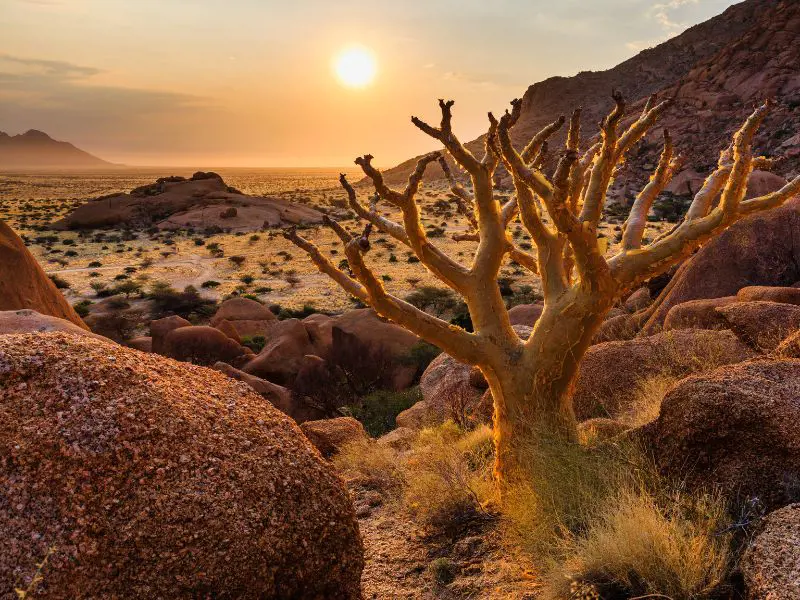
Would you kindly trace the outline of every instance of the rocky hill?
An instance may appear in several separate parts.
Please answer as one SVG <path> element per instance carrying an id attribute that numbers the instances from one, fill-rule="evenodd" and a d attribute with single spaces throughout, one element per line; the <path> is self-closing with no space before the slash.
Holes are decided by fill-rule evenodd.
<path id="1" fill-rule="evenodd" d="M 89 168 L 110 167 L 114 165 L 88 153 L 76 147 L 71 143 L 55 140 L 45 133 L 37 130 L 30 130 L 22 134 L 12 136 L 0 131 L 0 168 Z"/>
<path id="2" fill-rule="evenodd" d="M 278 198 L 248 196 L 228 186 L 218 174 L 211 172 L 197 172 L 190 178 L 176 176 L 157 179 L 155 183 L 137 188 L 126 194 L 116 194 L 95 199 L 83 204 L 50 227 L 57 230 L 102 228 L 119 226 L 134 227 L 156 226 L 162 229 L 215 228 L 232 232 L 257 230 L 262 228 L 291 224 L 320 223 L 323 215 L 313 208 Z"/>
<path id="3" fill-rule="evenodd" d="M 722 14 L 694 27 L 654 48 L 645 51 L 609 70 L 598 72 L 583 72 L 571 77 L 554 77 L 530 86 L 523 96 L 522 114 L 512 135 L 520 146 L 545 125 L 583 106 L 584 135 L 595 135 L 595 125 L 612 106 L 611 89 L 620 89 L 628 99 L 631 113 L 637 112 L 646 98 L 655 92 L 663 96 L 677 95 L 677 101 L 664 118 L 663 125 L 670 128 L 679 150 L 687 156 L 686 167 L 703 172 L 715 164 L 720 150 L 756 102 L 767 97 L 775 98 L 777 105 L 757 142 L 761 152 L 788 157 L 774 169 L 782 175 L 793 175 L 800 169 L 800 64 L 800 4 L 794 0 L 747 0 L 728 9 Z M 657 129 L 645 143 L 640 152 L 630 159 L 628 168 L 634 180 L 647 179 L 646 168 L 654 166 L 659 150 Z M 416 157 L 386 172 L 387 179 L 394 184 L 404 181 Z M 483 137 L 467 144 L 476 154 L 482 155 Z M 441 177 L 438 167 L 429 169 L 429 178 Z M 553 147 L 564 140 L 562 136 L 554 138 Z"/>

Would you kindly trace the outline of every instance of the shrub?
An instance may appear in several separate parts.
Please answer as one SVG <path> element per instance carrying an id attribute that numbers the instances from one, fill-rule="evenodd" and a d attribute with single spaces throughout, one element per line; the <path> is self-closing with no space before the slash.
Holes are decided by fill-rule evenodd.
<path id="1" fill-rule="evenodd" d="M 241 342 L 242 345 L 251 349 L 256 354 L 260 353 L 266 344 L 266 340 L 264 336 L 257 335 L 255 336 L 246 336 L 242 337 Z"/>
<path id="2" fill-rule="evenodd" d="M 566 580 L 592 584 L 596 589 L 620 590 L 626 597 L 704 598 L 714 596 L 726 579 L 730 565 L 730 535 L 720 535 L 726 521 L 723 505 L 714 495 L 694 499 L 678 496 L 661 503 L 644 491 L 627 490 L 593 520 L 586 532 L 573 541 L 568 560 L 551 574 L 548 590 L 551 598 L 564 598 Z"/>
<path id="3" fill-rule="evenodd" d="M 639 382 L 633 396 L 630 404 L 620 417 L 620 421 L 633 428 L 645 425 L 655 420 L 659 415 L 661 404 L 667 393 L 680 378 L 666 374 L 650 377 Z"/>
<path id="4" fill-rule="evenodd" d="M 374 441 L 361 439 L 342 446 L 332 460 L 337 468 L 350 479 L 357 480 L 359 484 L 366 488 L 379 490 L 391 497 L 397 498 L 401 494 L 404 483 L 404 475 L 401 463 L 394 450 L 387 446 L 379 444 Z"/>
<path id="5" fill-rule="evenodd" d="M 406 484 L 403 495 L 403 505 L 420 523 L 429 528 L 450 531 L 461 527 L 465 522 L 481 516 L 487 516 L 484 506 L 494 498 L 495 487 L 492 478 L 493 454 L 492 430 L 485 424 L 470 432 L 465 433 L 453 423 L 449 421 L 439 427 L 422 430 L 413 444 L 405 475 Z"/>
<path id="6" fill-rule="evenodd" d="M 509 490 L 504 507 L 508 534 L 534 559 L 546 574 L 545 598 L 569 598 L 581 591 L 599 596 L 628 597 L 649 595 L 688 599 L 705 597 L 725 579 L 729 565 L 730 536 L 724 533 L 725 506 L 716 495 L 687 496 L 676 492 L 680 487 L 660 478 L 656 469 L 635 444 L 622 442 L 588 448 L 551 440 L 545 440 L 524 450 L 525 484 Z"/>
<path id="7" fill-rule="evenodd" d="M 206 280 L 208 281 L 204 281 L 201 285 L 201 288 L 208 289 L 213 289 L 219 286 L 220 282 L 213 280 Z"/>
<path id="8" fill-rule="evenodd" d="M 207 298 L 203 298 L 194 286 L 188 286 L 180 293 L 165 282 L 153 282 L 147 297 L 152 301 L 154 318 L 159 318 L 171 315 L 177 315 L 190 320 L 205 316 L 211 316 L 216 308 L 216 302 Z"/>
<path id="9" fill-rule="evenodd" d="M 416 289 L 407 295 L 405 299 L 407 302 L 420 309 L 438 316 L 448 311 L 452 311 L 457 306 L 457 300 L 455 295 L 452 290 L 433 286 L 423 286 Z"/>
<path id="10" fill-rule="evenodd" d="M 422 399 L 421 393 L 418 387 L 414 387 L 407 390 L 396 392 L 385 390 L 379 390 L 360 398 L 358 402 L 345 407 L 344 411 L 361 422 L 370 436 L 378 438 L 396 427 L 396 418 L 399 413 L 409 408 Z"/>
<path id="11" fill-rule="evenodd" d="M 69 289 L 71 286 L 71 284 L 56 274 L 52 274 L 48 276 L 55 285 L 57 289 Z"/>
<path id="12" fill-rule="evenodd" d="M 89 300 L 83 300 L 73 305 L 73 308 L 80 317 L 86 317 L 90 312 L 90 306 L 94 303 Z"/>
<path id="13" fill-rule="evenodd" d="M 419 341 L 411 348 L 408 355 L 400 358 L 400 363 L 416 367 L 417 374 L 421 375 L 432 361 L 443 351 L 437 347 L 424 341 Z"/>
<path id="14" fill-rule="evenodd" d="M 429 566 L 429 570 L 435 581 L 441 585 L 447 585 L 451 583 L 455 580 L 457 569 L 456 565 L 449 559 L 445 557 L 441 557 L 432 561 Z"/>

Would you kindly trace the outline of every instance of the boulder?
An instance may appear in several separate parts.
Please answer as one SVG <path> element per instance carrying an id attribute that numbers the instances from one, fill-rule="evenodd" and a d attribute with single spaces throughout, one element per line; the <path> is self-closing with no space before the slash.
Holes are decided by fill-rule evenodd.
<path id="1" fill-rule="evenodd" d="M 397 427 L 413 430 L 419 430 L 439 423 L 435 410 L 430 408 L 425 400 L 421 400 L 409 408 L 399 413 L 395 420 Z"/>
<path id="2" fill-rule="evenodd" d="M 232 378 L 247 384 L 273 405 L 273 406 L 299 423 L 309 420 L 321 419 L 325 416 L 322 412 L 313 407 L 297 401 L 290 390 L 286 388 L 237 369 L 224 362 L 218 362 L 213 365 L 214 369 L 223 373 Z"/>
<path id="3" fill-rule="evenodd" d="M 649 288 L 645 286 L 636 290 L 625 300 L 624 305 L 625 309 L 632 313 L 635 313 L 648 307 L 652 301 Z"/>
<path id="4" fill-rule="evenodd" d="M 733 296 L 741 289 L 748 286 L 788 286 L 800 279 L 800 197 L 788 202 L 781 207 L 750 216 L 735 224 L 710 241 L 682 265 L 674 277 L 676 281 L 667 288 L 656 301 L 657 306 L 644 328 L 644 332 L 651 333 L 661 327 L 669 310 L 674 306 L 692 300 Z"/>
<path id="5" fill-rule="evenodd" d="M 759 301 L 764 301 L 789 304 L 800 305 L 800 288 L 792 287 L 748 286 L 740 290 L 737 294 L 737 299 L 742 302 Z"/>
<path id="6" fill-rule="evenodd" d="M 728 325 L 722 314 L 715 309 L 727 306 L 738 301 L 736 295 L 718 298 L 693 300 L 673 306 L 666 315 L 663 326 L 664 330 L 687 329 L 726 329 Z"/>
<path id="7" fill-rule="evenodd" d="M 629 340 L 635 337 L 639 329 L 640 321 L 637 315 L 633 315 L 625 313 L 604 320 L 598 329 L 592 341 L 593 344 L 614 341 Z"/>
<path id="8" fill-rule="evenodd" d="M 22 240 L 6 223 L 0 220 L 0 311 L 12 311 L 30 309 L 40 314 L 66 320 L 85 330 L 90 330 L 56 287 L 27 248 Z"/>
<path id="9" fill-rule="evenodd" d="M 338 418 L 308 421 L 301 424 L 300 428 L 306 436 L 325 458 L 329 458 L 336 454 L 343 445 L 358 441 L 367 441 L 369 437 L 361 423 L 352 417 L 338 417 Z"/>
<path id="10" fill-rule="evenodd" d="M 512 307 L 508 312 L 509 318 L 512 325 L 523 325 L 533 327 L 540 317 L 544 309 L 544 305 L 540 303 L 536 303 L 532 304 L 523 304 Z"/>
<path id="11" fill-rule="evenodd" d="M 323 358 L 328 358 L 330 354 L 333 343 L 333 329 L 335 322 L 334 318 L 324 314 L 317 313 L 309 316 L 302 320 L 302 322 L 308 332 L 309 338 L 314 349 L 314 354 Z"/>
<path id="12" fill-rule="evenodd" d="M 473 386 L 471 382 L 473 367 L 458 361 L 449 355 L 442 353 L 433 360 L 423 374 L 420 380 L 420 388 L 429 413 L 427 420 L 430 423 L 442 423 L 450 418 L 460 423 L 466 420 L 480 422 L 485 422 L 491 419 L 491 415 L 481 415 L 476 413 L 486 387 L 480 388 Z"/>
<path id="13" fill-rule="evenodd" d="M 214 327 L 220 331 L 238 344 L 242 344 L 242 340 L 237 330 L 234 326 L 232 322 L 227 320 L 228 319 L 224 319 L 216 323 Z"/>
<path id="14" fill-rule="evenodd" d="M 209 366 L 220 361 L 235 365 L 241 365 L 253 355 L 252 351 L 240 345 L 215 328 L 207 326 L 179 327 L 170 332 L 164 340 L 163 355 L 180 361 Z"/>
<path id="15" fill-rule="evenodd" d="M 713 371 L 687 378 L 671 389 L 663 399 L 658 419 L 644 428 L 653 455 L 660 469 L 666 474 L 687 482 L 691 489 L 717 484 L 734 506 L 751 498 L 757 498 L 768 510 L 793 502 L 800 476 L 800 359 L 756 360 L 740 364 L 724 366 Z"/>
<path id="16" fill-rule="evenodd" d="M 245 385 L 215 371 L 143 353 L 108 342 L 62 333 L 0 336 L 0 378 L 4 414 L 15 417 L 0 419 L 0 478 L 3 482 L 0 522 L 3 550 L 0 554 L 0 580 L 26 588 L 43 558 L 48 557 L 45 575 L 35 590 L 39 598 L 145 598 L 166 597 L 359 598 L 364 553 L 351 501 L 342 481 L 290 420 Z"/>
<path id="17" fill-rule="evenodd" d="M 126 194 L 113 194 L 88 201 L 51 225 L 52 229 L 91 229 L 120 226 L 141 228 L 155 226 L 165 230 L 219 228 L 235 232 L 255 231 L 267 227 L 295 224 L 321 223 L 323 214 L 313 208 L 281 198 L 245 195 L 226 184 L 220 175 L 213 173 L 195 173 L 190 179 L 176 176 L 160 178 L 155 183 L 139 187 Z"/>
<path id="18" fill-rule="evenodd" d="M 800 306 L 773 302 L 754 301 L 756 302 L 738 302 L 717 309 L 731 330 L 744 342 L 762 351 L 770 351 L 775 349 L 783 340 L 800 327 Z"/>
<path id="19" fill-rule="evenodd" d="M 658 376 L 681 376 L 712 369 L 720 365 L 740 362 L 753 356 L 754 352 L 729 331 L 695 330 L 676 330 L 641 338 L 597 344 L 588 349 L 580 365 L 573 392 L 573 405 L 579 421 L 597 417 L 616 418 L 628 409 L 642 380 Z"/>
<path id="20" fill-rule="evenodd" d="M 81 335 L 101 339 L 105 339 L 100 336 L 89 331 L 85 327 L 80 327 L 70 321 L 48 315 L 44 315 L 29 309 L 0 311 L 0 335 L 26 333 L 60 331 L 77 335 Z"/>
<path id="21" fill-rule="evenodd" d="M 274 322 L 278 320 L 273 313 L 264 305 L 254 300 L 247 298 L 233 298 L 222 302 L 210 323 L 214 327 L 222 320 L 235 321 L 261 321 Z"/>
<path id="22" fill-rule="evenodd" d="M 289 319 L 276 322 L 270 329 L 269 338 L 260 353 L 247 363 L 243 370 L 248 373 L 281 385 L 291 387 L 303 363 L 304 357 L 314 352 L 308 333 L 302 322 L 297 319 Z"/>
<path id="23" fill-rule="evenodd" d="M 800 600 L 800 504 L 791 504 L 768 514 L 759 525 L 758 532 L 743 555 L 740 568 L 747 591 L 747 598 L 751 600 Z"/>
<path id="24" fill-rule="evenodd" d="M 332 342 L 331 355 L 335 361 L 360 365 L 363 371 L 372 373 L 380 381 L 382 386 L 397 391 L 410 387 L 417 374 L 417 365 L 410 361 L 412 348 L 420 341 L 416 336 L 403 328 L 380 318 L 373 309 L 355 309 L 347 312 L 336 318 L 332 333 Z"/>
<path id="25" fill-rule="evenodd" d="M 189 321 L 179 316 L 176 315 L 154 320 L 150 322 L 150 331 L 152 342 L 152 352 L 163 355 L 165 350 L 165 340 L 167 335 L 172 331 L 178 328 L 184 327 L 188 327 L 192 325 Z"/>
<path id="26" fill-rule="evenodd" d="M 144 336 L 138 337 L 132 339 L 127 342 L 127 346 L 140 351 L 147 352 L 152 352 L 152 338 L 148 336 Z"/>

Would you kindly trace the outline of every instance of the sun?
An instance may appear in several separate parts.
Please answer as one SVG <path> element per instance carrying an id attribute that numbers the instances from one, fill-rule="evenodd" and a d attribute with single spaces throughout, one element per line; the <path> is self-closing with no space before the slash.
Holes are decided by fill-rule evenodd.
<path id="1" fill-rule="evenodd" d="M 358 46 L 354 46 L 344 50 L 335 57 L 333 62 L 336 75 L 340 82 L 347 87 L 356 88 L 362 88 L 367 86 L 374 80 L 376 72 L 376 62 L 374 56 L 370 50 L 366 48 Z"/>

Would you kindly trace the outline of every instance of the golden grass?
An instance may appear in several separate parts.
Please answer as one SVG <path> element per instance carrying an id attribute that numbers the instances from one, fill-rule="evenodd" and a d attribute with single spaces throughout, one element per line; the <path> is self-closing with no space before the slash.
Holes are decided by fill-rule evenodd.
<path id="1" fill-rule="evenodd" d="M 626 489 L 613 503 L 605 507 L 590 524 L 586 532 L 569 540 L 569 558 L 558 568 L 551 572 L 547 588 L 549 598 L 564 598 L 569 583 L 577 581 L 622 589 L 633 595 L 658 595 L 676 600 L 710 597 L 725 580 L 730 566 L 730 536 L 718 535 L 725 522 L 725 513 L 718 498 L 709 496 L 693 499 L 678 496 L 661 503 L 644 490 Z"/>
<path id="2" fill-rule="evenodd" d="M 613 589 L 628 595 L 661 594 L 674 600 L 706 597 L 725 580 L 731 562 L 729 552 L 730 536 L 717 534 L 725 527 L 725 506 L 717 495 L 689 496 L 674 492 L 676 486 L 662 479 L 638 447 L 630 441 L 589 448 L 550 441 L 530 447 L 526 453 L 525 483 L 510 490 L 503 505 L 507 538 L 532 557 L 546 575 L 544 598 L 571 598 L 579 588 Z"/>
<path id="3" fill-rule="evenodd" d="M 618 420 L 632 428 L 643 426 L 658 418 L 662 401 L 669 391 L 681 378 L 665 374 L 647 378 L 639 382 L 632 399 L 623 414 L 621 414 Z"/>

